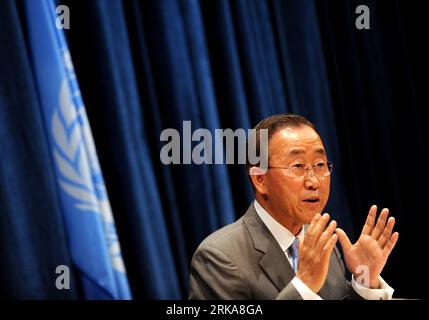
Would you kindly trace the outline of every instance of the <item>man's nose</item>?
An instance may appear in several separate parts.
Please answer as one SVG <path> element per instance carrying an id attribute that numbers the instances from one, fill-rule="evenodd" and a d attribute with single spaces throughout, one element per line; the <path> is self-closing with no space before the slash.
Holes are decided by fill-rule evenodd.
<path id="1" fill-rule="evenodd" d="M 306 176 L 305 179 L 304 184 L 305 182 L 305 188 L 309 189 L 314 190 L 318 189 L 320 184 L 319 180 L 312 170 L 310 170 Z"/>

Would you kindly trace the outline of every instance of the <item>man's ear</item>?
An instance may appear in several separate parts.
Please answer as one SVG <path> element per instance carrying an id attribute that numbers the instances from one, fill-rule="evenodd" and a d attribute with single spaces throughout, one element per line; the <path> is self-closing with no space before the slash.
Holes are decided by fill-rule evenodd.
<path id="1" fill-rule="evenodd" d="M 250 178 L 252 182 L 256 192 L 257 192 L 262 195 L 266 195 L 266 170 L 262 173 L 256 172 L 256 173 L 252 171 L 259 170 L 263 170 L 261 169 L 256 167 L 252 167 L 250 170 Z"/>

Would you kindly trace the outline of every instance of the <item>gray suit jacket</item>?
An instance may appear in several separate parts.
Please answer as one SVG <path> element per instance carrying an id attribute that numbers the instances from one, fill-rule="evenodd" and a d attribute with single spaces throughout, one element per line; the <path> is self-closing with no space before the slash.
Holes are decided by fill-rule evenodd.
<path id="1" fill-rule="evenodd" d="M 293 300 L 302 299 L 300 295 L 291 282 L 295 274 L 282 249 L 258 215 L 252 203 L 245 215 L 235 222 L 213 233 L 202 242 L 192 258 L 190 280 L 190 299 L 289 299 Z M 323 299 L 351 299 L 360 298 L 352 288 L 345 276 L 345 269 L 339 252 L 336 247 L 330 259 L 329 271 L 325 284 L 318 293 Z"/>

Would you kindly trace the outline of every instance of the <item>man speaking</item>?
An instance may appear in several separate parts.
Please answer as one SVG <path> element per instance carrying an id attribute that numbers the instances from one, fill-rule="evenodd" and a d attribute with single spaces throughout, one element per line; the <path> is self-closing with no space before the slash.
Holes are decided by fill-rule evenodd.
<path id="1" fill-rule="evenodd" d="M 345 233 L 327 213 L 321 214 L 328 200 L 330 189 L 330 175 L 334 165 L 329 161 L 322 141 L 313 124 L 303 117 L 292 114 L 278 114 L 263 120 L 255 128 L 257 138 L 261 129 L 268 129 L 268 167 L 264 168 L 247 164 L 255 193 L 255 199 L 243 217 L 208 236 L 200 245 L 192 258 L 190 280 L 190 299 L 375 299 L 392 299 L 393 290 L 380 275 L 398 239 L 399 233 L 392 233 L 395 221 L 393 217 L 388 218 L 388 209 L 383 209 L 376 220 L 377 206 L 371 206 L 361 234 L 356 243 L 352 244 Z M 342 247 L 345 265 L 336 244 L 338 239 Z M 345 267 L 352 275 L 351 281 L 347 281 Z M 261 150 L 260 141 L 256 138 L 256 150 Z"/>

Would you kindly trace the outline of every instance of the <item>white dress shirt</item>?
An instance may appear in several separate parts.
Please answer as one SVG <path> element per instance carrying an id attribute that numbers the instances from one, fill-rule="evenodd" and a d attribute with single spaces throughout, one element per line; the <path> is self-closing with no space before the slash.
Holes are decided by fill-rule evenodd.
<path id="1" fill-rule="evenodd" d="M 255 200 L 254 203 L 255 210 L 263 222 L 267 227 L 278 243 L 285 254 L 292 267 L 293 265 L 293 261 L 287 250 L 292 244 L 296 237 L 286 228 L 278 222 Z M 391 300 L 394 290 L 380 277 L 380 289 L 373 289 L 362 286 L 356 282 L 353 276 L 351 283 L 353 289 L 363 298 L 369 300 Z M 298 292 L 304 300 L 323 300 L 320 296 L 315 293 L 296 276 L 292 280 L 292 284 L 294 285 Z M 303 235 L 304 231 L 304 228 L 302 228 L 299 235 Z"/>

